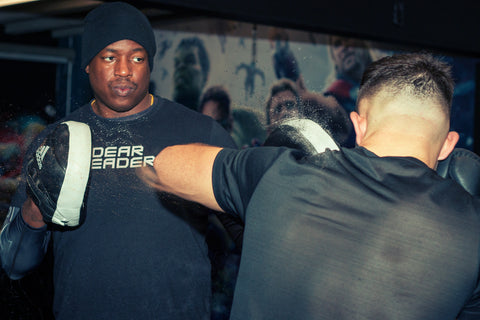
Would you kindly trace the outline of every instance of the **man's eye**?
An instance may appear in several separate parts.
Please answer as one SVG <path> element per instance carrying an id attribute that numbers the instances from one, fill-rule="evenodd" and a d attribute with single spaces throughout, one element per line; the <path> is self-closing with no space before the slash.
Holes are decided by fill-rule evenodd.
<path id="1" fill-rule="evenodd" d="M 135 62 L 141 62 L 145 60 L 143 57 L 134 57 L 133 60 Z"/>
<path id="2" fill-rule="evenodd" d="M 114 57 L 112 56 L 107 56 L 103 58 L 105 61 L 110 62 L 114 60 Z"/>
<path id="3" fill-rule="evenodd" d="M 283 104 L 286 109 L 288 110 L 292 109 L 296 106 L 295 102 L 291 101 L 285 101 Z"/>

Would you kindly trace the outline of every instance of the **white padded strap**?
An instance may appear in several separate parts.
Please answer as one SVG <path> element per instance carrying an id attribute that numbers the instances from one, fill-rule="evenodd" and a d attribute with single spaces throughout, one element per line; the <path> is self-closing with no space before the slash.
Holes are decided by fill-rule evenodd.
<path id="1" fill-rule="evenodd" d="M 73 121 L 67 121 L 62 123 L 68 125 L 69 133 L 68 162 L 63 183 L 60 192 L 55 213 L 52 218 L 52 222 L 62 225 L 71 226 L 75 226 L 79 224 L 80 215 L 80 211 L 83 201 L 90 173 L 91 155 L 91 134 L 90 127 L 84 123 Z"/>
<path id="2" fill-rule="evenodd" d="M 327 149 L 335 150 L 339 150 L 339 147 L 332 137 L 317 123 L 309 119 L 291 119 L 281 123 L 283 124 L 291 126 L 297 129 L 312 145 L 315 149 L 317 153 L 321 153 Z"/>

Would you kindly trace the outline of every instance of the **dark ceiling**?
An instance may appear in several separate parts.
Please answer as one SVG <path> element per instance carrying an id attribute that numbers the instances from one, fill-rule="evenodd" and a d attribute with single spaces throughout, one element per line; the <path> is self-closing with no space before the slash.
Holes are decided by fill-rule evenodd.
<path id="1" fill-rule="evenodd" d="M 54 42 L 56 38 L 71 34 L 75 34 L 80 32 L 83 18 L 90 10 L 104 2 L 109 1 L 85 0 L 40 0 L 32 2 L 0 8 L 0 24 L 1 28 L 0 41 L 7 42 L 38 44 L 43 44 L 48 45 Z M 168 10 L 161 9 L 162 6 L 154 2 L 134 1 L 125 1 L 132 3 L 146 13 L 153 20 L 160 18 L 175 18 L 178 14 Z"/>
<path id="2" fill-rule="evenodd" d="M 239 20 L 254 21 L 260 23 L 301 29 L 325 33 L 336 33 L 356 37 L 422 47 L 477 56 L 480 56 L 480 2 L 469 0 L 439 0 L 435 1 L 427 0 L 335 0 L 331 1 L 319 0 L 278 0 L 274 1 L 256 0 L 230 1 L 212 0 L 208 1 L 188 0 L 159 0 L 150 2 L 172 5 L 183 8 L 193 8 L 202 12 Z"/>
<path id="3" fill-rule="evenodd" d="M 336 33 L 344 35 L 407 45 L 413 45 L 448 52 L 480 57 L 480 2 L 467 0 L 446 1 L 396 0 L 353 1 L 349 0 L 318 1 L 306 0 L 278 0 L 274 1 L 256 0 L 229 1 L 219 0 L 139 0 L 128 1 L 144 11 L 153 23 L 168 20 L 202 16 L 221 18 L 327 33 Z M 64 34 L 79 32 L 82 19 L 87 12 L 104 1 L 86 0 L 41 0 L 32 3 L 0 8 L 1 43 L 33 43 L 41 45 L 48 45 Z"/>

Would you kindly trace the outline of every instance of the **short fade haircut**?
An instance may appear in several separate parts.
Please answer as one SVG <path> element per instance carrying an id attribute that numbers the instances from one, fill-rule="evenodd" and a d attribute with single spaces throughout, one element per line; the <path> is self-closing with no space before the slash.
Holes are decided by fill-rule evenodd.
<path id="1" fill-rule="evenodd" d="M 405 93 L 420 99 L 435 99 L 440 102 L 446 115 L 450 116 L 452 102 L 454 89 L 454 81 L 452 77 L 450 65 L 428 53 L 409 53 L 407 54 L 397 54 L 379 59 L 368 66 L 365 71 L 361 82 L 357 100 L 357 109 L 359 100 L 375 95 L 381 90 L 387 90 L 393 95 Z"/>

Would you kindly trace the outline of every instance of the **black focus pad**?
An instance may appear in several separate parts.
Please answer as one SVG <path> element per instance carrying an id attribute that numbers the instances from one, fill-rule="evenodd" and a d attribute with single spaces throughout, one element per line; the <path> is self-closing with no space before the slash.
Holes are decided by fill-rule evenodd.
<path id="1" fill-rule="evenodd" d="M 90 173 L 91 151 L 91 134 L 89 126 L 83 123 L 72 121 L 68 121 L 60 124 L 50 133 L 46 137 L 35 153 L 26 163 L 26 172 L 27 192 L 40 210 L 45 222 L 58 224 L 64 226 L 77 226 L 84 221 L 88 182 Z"/>
<path id="2" fill-rule="evenodd" d="M 333 138 L 317 123 L 308 119 L 289 119 L 275 126 L 264 142 L 264 146 L 282 146 L 297 149 L 302 151 L 307 155 L 312 155 L 323 151 L 328 148 L 332 150 L 337 150 L 339 149 Z"/>
<path id="3" fill-rule="evenodd" d="M 473 152 L 462 148 L 455 148 L 449 156 L 445 160 L 439 161 L 437 168 L 437 173 L 444 178 L 449 178 L 454 180 L 462 186 L 466 191 L 475 196 L 480 196 L 480 157 Z"/>

